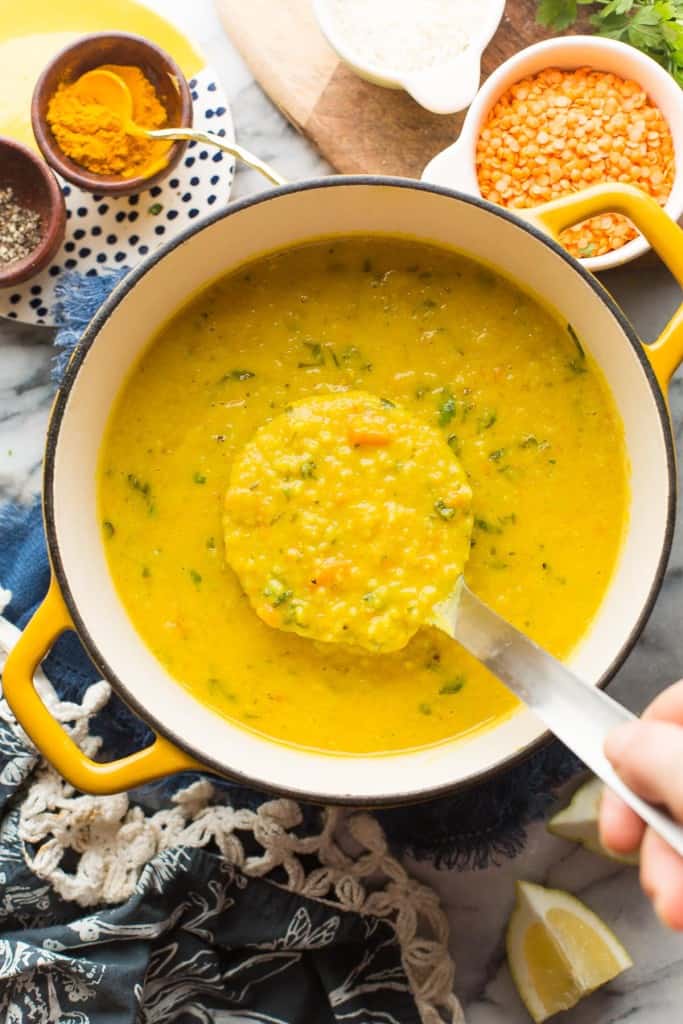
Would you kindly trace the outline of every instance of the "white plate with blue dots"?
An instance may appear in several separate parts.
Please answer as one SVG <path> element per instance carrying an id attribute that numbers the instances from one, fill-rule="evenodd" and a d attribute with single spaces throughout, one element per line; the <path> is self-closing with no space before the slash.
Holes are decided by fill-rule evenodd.
<path id="1" fill-rule="evenodd" d="M 150 253 L 228 201 L 234 174 L 234 159 L 219 150 L 191 141 L 180 162 L 163 181 L 149 189 L 131 196 L 113 197 L 87 193 L 60 179 L 67 209 L 67 225 L 65 239 L 50 266 L 20 285 L 0 290 L 0 315 L 25 323 L 52 326 L 58 323 L 55 289 L 64 272 L 74 272 L 91 278 L 113 269 L 132 268 Z M 192 94 L 194 127 L 219 135 L 227 141 L 234 141 L 234 127 L 226 98 L 212 69 L 205 65 L 189 83 Z"/>

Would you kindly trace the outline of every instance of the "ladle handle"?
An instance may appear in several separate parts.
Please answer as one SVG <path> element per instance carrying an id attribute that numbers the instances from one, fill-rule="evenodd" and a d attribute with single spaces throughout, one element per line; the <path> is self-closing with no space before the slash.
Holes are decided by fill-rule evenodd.
<path id="1" fill-rule="evenodd" d="M 226 143 L 219 135 L 192 128 L 175 128 L 167 129 L 146 130 L 145 135 L 149 138 L 171 141 L 195 141 L 218 148 L 234 157 L 261 174 L 274 185 L 282 185 L 287 183 L 285 178 L 269 165 L 236 143 Z"/>
<path id="2" fill-rule="evenodd" d="M 474 595 L 463 583 L 457 599 L 450 603 L 445 614 L 435 622 L 485 665 L 525 703 L 552 732 L 679 854 L 683 857 L 683 828 L 665 810 L 644 800 L 625 784 L 606 757 L 603 749 L 608 734 L 619 725 L 633 721 L 635 716 L 600 689 L 583 682 L 563 664 L 503 619 Z"/>

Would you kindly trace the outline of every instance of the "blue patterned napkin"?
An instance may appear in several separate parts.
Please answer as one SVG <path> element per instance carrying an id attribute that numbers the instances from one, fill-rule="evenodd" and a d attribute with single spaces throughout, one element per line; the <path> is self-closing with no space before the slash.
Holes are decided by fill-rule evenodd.
<path id="1" fill-rule="evenodd" d="M 332 1024 L 343 1021 L 413 1024 L 464 1019 L 452 991 L 453 967 L 447 951 L 447 923 L 433 892 L 411 879 L 390 853 L 380 825 L 367 814 L 349 817 L 345 828 L 358 852 L 351 857 L 334 840 L 341 823 L 340 810 L 304 808 L 289 800 L 274 800 L 189 773 L 127 794 L 99 798 L 77 793 L 40 759 L 0 699 L 0 1020 L 65 1024 L 203 1024 L 248 1021 L 276 1024 Z M 146 731 L 97 676 L 74 637 L 64 636 L 43 665 L 53 687 L 41 675 L 36 682 L 49 708 L 89 755 L 106 758 L 144 744 Z M 47 588 L 48 573 L 39 507 L 0 511 L 0 581 L 13 592 L 0 621 L 0 667 L 24 624 Z M 0 612 L 10 594 L 0 591 Z"/>

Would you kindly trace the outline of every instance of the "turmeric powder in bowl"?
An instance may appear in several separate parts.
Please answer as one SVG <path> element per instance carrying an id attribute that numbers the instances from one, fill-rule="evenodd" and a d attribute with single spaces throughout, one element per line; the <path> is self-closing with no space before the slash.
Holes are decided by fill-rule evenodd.
<path id="1" fill-rule="evenodd" d="M 171 143 L 132 135 L 126 132 L 121 117 L 93 98 L 77 81 L 60 84 L 50 100 L 47 110 L 47 120 L 56 141 L 64 154 L 93 173 L 127 179 L 154 173 L 170 149 Z M 154 129 L 164 127 L 167 122 L 167 111 L 149 80 L 138 67 L 112 64 L 101 67 L 119 76 L 129 88 L 133 103 L 133 119 L 141 128 Z"/>
<path id="2" fill-rule="evenodd" d="M 567 71 L 551 68 L 521 80 L 506 90 L 492 107 L 477 140 L 476 157 L 477 178 L 483 198 L 512 209 L 529 208 L 597 183 L 620 182 L 636 185 L 664 206 L 672 189 L 674 174 L 674 146 L 666 119 L 638 83 L 610 73 L 583 68 Z M 636 237 L 637 231 L 625 217 L 617 214 L 603 214 L 565 230 L 561 235 L 562 244 L 574 256 L 582 258 L 602 255 L 618 248 Z"/>

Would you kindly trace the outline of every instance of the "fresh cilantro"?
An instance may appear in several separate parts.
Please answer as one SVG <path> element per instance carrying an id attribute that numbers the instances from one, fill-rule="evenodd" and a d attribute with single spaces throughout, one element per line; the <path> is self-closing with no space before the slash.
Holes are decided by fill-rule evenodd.
<path id="1" fill-rule="evenodd" d="M 440 687 L 439 692 L 442 695 L 451 695 L 459 693 L 465 685 L 466 679 L 464 675 L 458 675 Z"/>
<path id="2" fill-rule="evenodd" d="M 448 393 L 447 394 L 443 401 L 438 405 L 438 422 L 439 426 L 445 426 L 449 424 L 455 415 L 456 411 L 456 401 L 452 394 Z"/>
<path id="3" fill-rule="evenodd" d="M 537 11 L 537 20 L 539 24 L 561 31 L 573 24 L 577 16 L 577 0 L 539 0 Z"/>
<path id="4" fill-rule="evenodd" d="M 652 58 L 669 72 L 679 85 L 683 86 L 683 0 L 539 0 L 537 8 L 537 22 L 561 33 L 577 21 L 578 6 L 591 8 L 589 22 L 598 35 L 628 43 Z"/>
<path id="5" fill-rule="evenodd" d="M 245 381 L 254 377 L 255 375 L 252 371 L 244 369 L 232 369 L 221 378 L 220 383 L 230 380 L 239 381 Z"/>
<path id="6" fill-rule="evenodd" d="M 456 509 L 449 505 L 441 499 L 438 499 L 434 504 L 434 510 L 443 520 L 450 520 L 456 515 Z"/>

